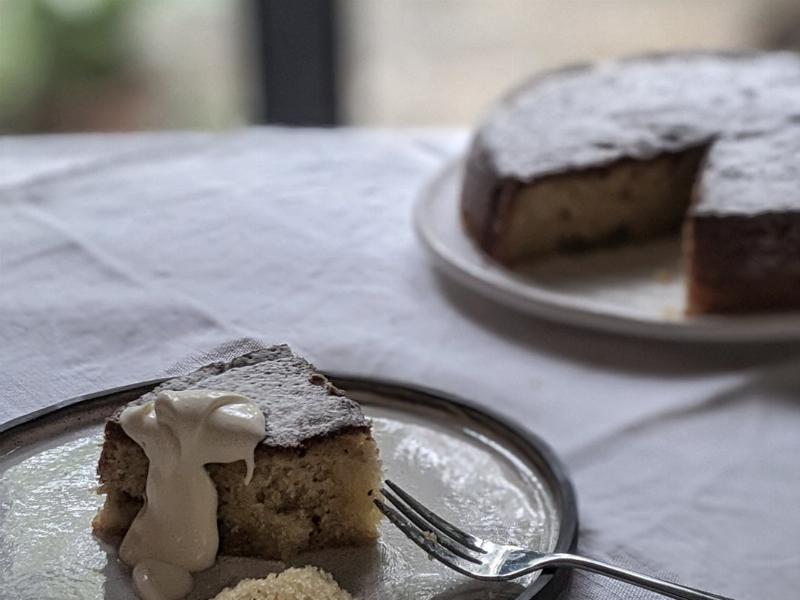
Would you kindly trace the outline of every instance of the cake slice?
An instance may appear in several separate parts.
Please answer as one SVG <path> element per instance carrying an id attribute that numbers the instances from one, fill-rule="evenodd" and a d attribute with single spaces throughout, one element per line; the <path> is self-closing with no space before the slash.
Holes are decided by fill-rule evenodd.
<path id="1" fill-rule="evenodd" d="M 287 346 L 276 346 L 244 355 L 229 362 L 213 363 L 189 374 L 165 382 L 133 403 L 150 402 L 159 391 L 196 389 L 229 391 L 245 395 L 257 403 L 265 415 L 265 437 L 255 450 L 255 471 L 251 482 L 244 486 L 245 462 L 206 465 L 218 493 L 218 519 L 221 553 L 284 560 L 302 551 L 330 547 L 364 544 L 376 539 L 380 516 L 371 499 L 380 487 L 381 474 L 377 446 L 371 434 L 371 426 L 358 404 L 343 394 L 305 360 L 293 354 Z M 106 495 L 105 503 L 93 521 L 94 531 L 103 538 L 123 536 L 143 503 L 148 460 L 141 448 L 125 434 L 118 420 L 122 408 L 106 422 L 104 442 L 98 466 L 99 492 Z"/>

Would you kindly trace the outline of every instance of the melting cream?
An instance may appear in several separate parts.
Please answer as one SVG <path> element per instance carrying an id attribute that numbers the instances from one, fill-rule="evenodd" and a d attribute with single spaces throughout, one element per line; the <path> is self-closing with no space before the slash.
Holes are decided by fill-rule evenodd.
<path id="1" fill-rule="evenodd" d="M 185 597 L 193 589 L 193 580 L 191 574 L 187 571 L 174 565 L 150 559 L 145 559 L 137 564 L 133 570 L 133 577 L 134 587 L 141 600 L 178 600 Z"/>
<path id="2" fill-rule="evenodd" d="M 126 434 L 142 447 L 149 460 L 144 504 L 131 525 L 120 547 L 119 557 L 128 564 L 138 566 L 140 574 L 149 574 L 148 583 L 159 581 L 162 586 L 169 585 L 161 576 L 168 570 L 157 566 L 158 576 L 153 577 L 152 560 L 191 572 L 204 570 L 214 564 L 219 542 L 217 524 L 217 492 L 204 466 L 209 463 L 227 463 L 242 460 L 246 462 L 245 484 L 249 483 L 253 473 L 255 447 L 265 434 L 265 422 L 263 414 L 253 401 L 241 395 L 222 391 L 189 390 L 160 392 L 154 401 L 126 408 L 119 419 Z"/>

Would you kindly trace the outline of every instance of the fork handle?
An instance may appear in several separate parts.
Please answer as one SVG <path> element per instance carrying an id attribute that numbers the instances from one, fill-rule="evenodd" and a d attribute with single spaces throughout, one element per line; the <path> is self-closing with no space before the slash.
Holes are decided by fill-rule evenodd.
<path id="1" fill-rule="evenodd" d="M 547 567 L 570 567 L 592 572 L 632 584 L 667 597 L 679 600 L 733 600 L 733 599 L 659 579 L 582 556 L 564 553 L 548 555 L 543 561 Z"/>

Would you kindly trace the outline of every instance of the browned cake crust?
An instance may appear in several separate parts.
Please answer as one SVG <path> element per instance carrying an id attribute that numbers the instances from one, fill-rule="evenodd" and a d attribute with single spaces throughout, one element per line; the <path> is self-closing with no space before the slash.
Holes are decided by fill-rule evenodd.
<path id="1" fill-rule="evenodd" d="M 686 245 L 688 276 L 688 310 L 689 314 L 746 312 L 755 310 L 794 309 L 800 308 L 800 213 L 786 214 L 767 214 L 752 216 L 730 216 L 718 217 L 711 215 L 693 216 L 687 224 Z"/>
<path id="2" fill-rule="evenodd" d="M 684 239 L 688 279 L 688 307 L 692 313 L 717 313 L 800 307 L 800 125 L 793 124 L 776 130 L 743 133 L 719 138 L 710 151 L 697 186 L 695 207 L 687 223 Z"/>

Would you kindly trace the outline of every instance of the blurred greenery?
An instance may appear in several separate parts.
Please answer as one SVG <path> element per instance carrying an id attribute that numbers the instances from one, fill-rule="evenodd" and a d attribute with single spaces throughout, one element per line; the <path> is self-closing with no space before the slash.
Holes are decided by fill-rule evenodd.
<path id="1" fill-rule="evenodd" d="M 47 107 L 75 88 L 117 77 L 125 71 L 130 60 L 131 50 L 127 33 L 127 23 L 133 0 L 0 0 L 0 129 L 23 131 L 35 127 Z"/>

